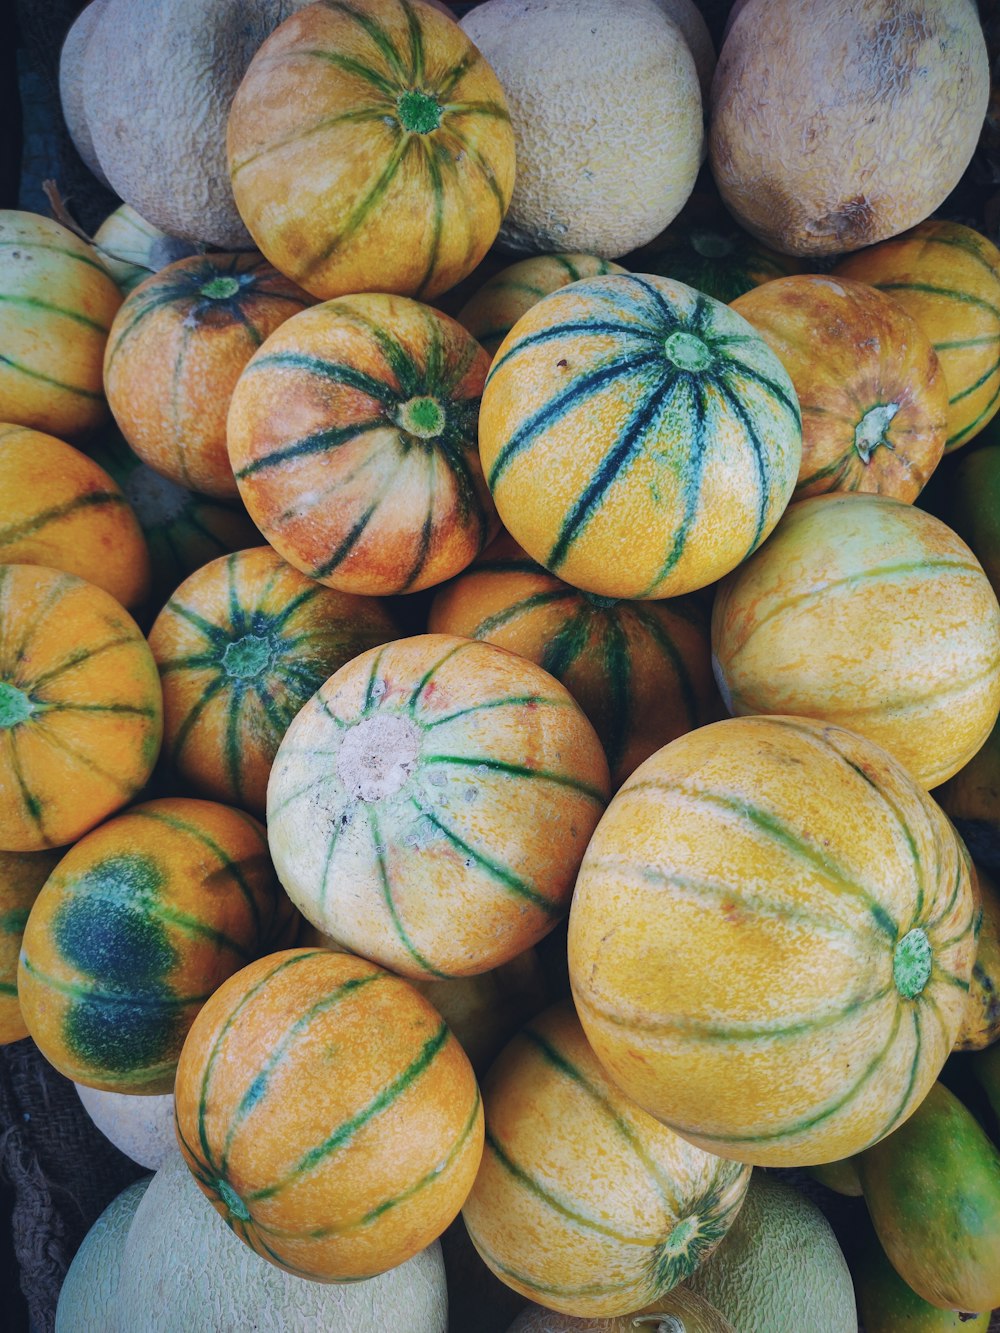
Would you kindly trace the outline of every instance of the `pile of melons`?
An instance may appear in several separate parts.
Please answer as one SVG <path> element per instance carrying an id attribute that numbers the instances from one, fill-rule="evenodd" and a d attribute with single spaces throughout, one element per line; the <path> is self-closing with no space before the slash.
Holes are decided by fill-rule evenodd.
<path id="1" fill-rule="evenodd" d="M 438 1239 L 458 1216 L 496 1279 L 472 1328 L 697 1330 L 834 1332 L 982 1327 L 1000 1295 L 1000 895 L 986 872 L 1000 865 L 1000 450 L 987 431 L 1000 406 L 1000 250 L 970 226 L 931 218 L 970 163 L 990 95 L 987 49 L 972 0 L 740 0 L 718 59 L 692 0 L 485 0 L 460 22 L 432 0 L 324 0 L 314 3 L 93 0 L 72 31 L 62 60 L 65 113 L 81 152 L 124 201 L 93 240 L 30 212 L 0 213 L 0 1037 L 33 1040 L 105 1129 L 157 1175 L 125 1192 L 95 1226 L 65 1283 L 58 1323 L 67 1330 L 303 1328 L 444 1330 L 448 1311 Z M 843 1255 L 821 1215 L 765 1167 L 809 1168 L 831 1189 L 864 1197 L 871 1223 Z"/>

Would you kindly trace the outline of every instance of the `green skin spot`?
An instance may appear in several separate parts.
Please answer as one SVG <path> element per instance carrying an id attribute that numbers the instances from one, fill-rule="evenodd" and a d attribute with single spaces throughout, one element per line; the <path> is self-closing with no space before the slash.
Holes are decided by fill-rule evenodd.
<path id="1" fill-rule="evenodd" d="M 617 604 L 620 599 L 593 594 L 585 591 L 581 593 L 585 600 L 594 607 L 599 610 L 606 610 Z"/>
<path id="2" fill-rule="evenodd" d="M 689 1250 L 691 1243 L 698 1233 L 699 1229 L 699 1219 L 695 1216 L 690 1216 L 681 1220 L 673 1229 L 663 1243 L 663 1252 L 671 1257 L 683 1255 Z"/>
<path id="3" fill-rule="evenodd" d="M 897 990 L 904 998 L 912 999 L 920 995 L 929 980 L 932 969 L 932 950 L 926 931 L 915 927 L 899 940 L 893 953 L 893 977 Z"/>
<path id="4" fill-rule="evenodd" d="M 710 349 L 700 338 L 686 331 L 678 330 L 671 334 L 664 342 L 664 347 L 667 357 L 678 369 L 686 371 L 700 371 L 708 369 L 713 363 L 714 358 Z"/>
<path id="5" fill-rule="evenodd" d="M 21 690 L 5 682 L 0 682 L 0 729 L 4 730 L 11 729 L 27 720 L 34 711 L 34 706 L 28 696 Z"/>
<path id="6" fill-rule="evenodd" d="M 401 94 L 397 102 L 397 109 L 400 121 L 405 130 L 412 133 L 426 134 L 438 128 L 441 122 L 441 108 L 436 99 L 422 92 L 411 90 Z"/>
<path id="7" fill-rule="evenodd" d="M 899 403 L 878 404 L 865 413 L 855 430 L 855 447 L 863 462 L 867 465 L 876 448 L 883 445 L 891 451 L 893 447 L 885 437 L 885 433 L 900 407 Z"/>
<path id="8" fill-rule="evenodd" d="M 223 668 L 229 676 L 240 678 L 251 678 L 259 675 L 269 667 L 273 658 L 272 646 L 267 638 L 253 634 L 248 634 L 227 644 L 222 656 Z"/>
<path id="9" fill-rule="evenodd" d="M 422 439 L 436 438 L 443 431 L 446 421 L 444 410 L 437 399 L 427 396 L 413 397 L 399 407 L 397 419 L 400 427 L 408 433 Z"/>
<path id="10" fill-rule="evenodd" d="M 210 299 L 223 300 L 230 299 L 240 291 L 240 282 L 233 276 L 220 276 L 206 282 L 199 290 L 201 295 Z"/>
<path id="11" fill-rule="evenodd" d="M 242 1200 L 228 1183 L 220 1179 L 216 1184 L 216 1188 L 221 1199 L 232 1214 L 242 1221 L 250 1221 L 251 1214 Z"/>

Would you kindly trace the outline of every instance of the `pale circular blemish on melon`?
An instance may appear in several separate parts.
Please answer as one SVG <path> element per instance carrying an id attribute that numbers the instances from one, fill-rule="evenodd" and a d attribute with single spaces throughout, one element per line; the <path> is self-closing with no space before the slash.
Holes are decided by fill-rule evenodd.
<path id="1" fill-rule="evenodd" d="M 408 780 L 416 764 L 420 748 L 420 732 L 417 726 L 407 718 L 389 715 L 381 715 L 366 719 L 350 729 L 345 736 L 336 759 L 336 772 L 341 782 L 354 799 L 373 803 L 396 794 Z"/>
<path id="2" fill-rule="evenodd" d="M 894 448 L 885 436 L 888 428 L 900 407 L 898 401 L 886 404 L 878 404 L 867 411 L 861 419 L 855 430 L 855 448 L 864 463 L 868 465 L 876 448 L 882 445 L 890 449 Z"/>
<path id="3" fill-rule="evenodd" d="M 707 369 L 714 361 L 713 353 L 703 340 L 685 330 L 677 330 L 666 338 L 664 346 L 667 357 L 678 369 L 689 371 L 699 371 Z"/>

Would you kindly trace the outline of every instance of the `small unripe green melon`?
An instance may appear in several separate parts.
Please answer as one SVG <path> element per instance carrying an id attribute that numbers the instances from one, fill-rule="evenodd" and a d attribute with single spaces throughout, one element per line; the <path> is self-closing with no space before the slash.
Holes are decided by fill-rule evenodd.
<path id="1" fill-rule="evenodd" d="M 233 1333 L 237 1330 L 258 1330 L 262 1333 L 447 1333 L 447 1289 L 440 1244 L 436 1242 L 404 1264 L 367 1281 L 342 1284 L 317 1283 L 295 1277 L 258 1256 L 232 1232 L 196 1184 L 184 1161 L 178 1156 L 156 1174 L 137 1213 L 126 1243 L 113 1325 L 101 1329 L 101 1333 Z"/>
<path id="2" fill-rule="evenodd" d="M 831 1227 L 817 1207 L 791 1187 L 770 1178 L 759 1170 L 754 1170 L 744 1204 L 732 1227 L 712 1257 L 693 1274 L 687 1285 L 715 1306 L 742 1333 L 857 1333 L 858 1322 L 854 1289 L 849 1269 Z"/>
<path id="3" fill-rule="evenodd" d="M 106 1333 L 111 1327 L 113 1302 L 117 1291 L 125 1242 L 131 1224 L 151 1178 L 145 1177 L 129 1186 L 112 1201 L 94 1223 L 84 1239 L 66 1275 L 60 1292 L 55 1319 L 55 1333 Z"/>

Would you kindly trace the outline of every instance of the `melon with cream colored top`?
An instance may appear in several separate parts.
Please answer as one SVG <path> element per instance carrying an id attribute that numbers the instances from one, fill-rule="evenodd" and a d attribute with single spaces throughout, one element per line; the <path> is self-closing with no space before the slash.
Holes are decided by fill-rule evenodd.
<path id="1" fill-rule="evenodd" d="M 510 205 L 499 237 L 504 247 L 524 254 L 565 249 L 615 259 L 651 239 L 677 215 L 694 187 L 704 144 L 701 97 L 694 58 L 681 32 L 655 0 L 634 0 L 625 7 L 614 0 L 486 0 L 463 18 L 460 24 L 497 73 L 508 100 L 517 151 L 517 173 Z"/>
<path id="2" fill-rule="evenodd" d="M 169 235 L 149 223 L 125 203 L 115 210 L 101 223 L 93 237 L 94 248 L 124 295 L 128 295 L 140 282 L 169 264 L 197 253 L 194 244 Z"/>
<path id="3" fill-rule="evenodd" d="M 824 719 L 855 730 L 888 749 L 928 789 L 934 788 L 964 767 L 985 743 L 1000 711 L 1000 607 L 985 574 L 969 548 L 943 523 L 912 505 L 878 495 L 836 493 L 799 501 L 788 509 L 765 548 L 720 584 L 713 608 L 712 642 L 717 678 L 731 712 L 738 714 L 791 714 Z"/>
<path id="4" fill-rule="evenodd" d="M 571 1003 L 567 1000 L 533 1019 L 505 1048 L 483 1082 L 487 1135 L 482 1162 L 463 1211 L 464 1222 L 480 1255 L 497 1276 L 520 1293 L 564 1313 L 592 1317 L 625 1314 L 655 1302 L 689 1276 L 714 1251 L 740 1209 L 750 1177 L 750 1168 L 696 1148 L 634 1105 L 609 1080 L 586 1039 Z"/>
<path id="5" fill-rule="evenodd" d="M 722 721 L 681 737 L 645 761 L 614 798 L 591 840 L 576 885 L 569 923 L 569 975 L 583 1028 L 610 1078 L 639 1105 L 706 1151 L 762 1165 L 809 1165 L 848 1157 L 887 1135 L 914 1111 L 942 1068 L 961 1024 L 974 960 L 976 905 L 967 855 L 940 809 L 891 755 L 864 738 L 837 726 L 790 717 L 751 717 Z"/>
<path id="6" fill-rule="evenodd" d="M 311 4 L 287 19 L 256 53 L 233 101 L 227 132 L 229 171 L 237 206 L 256 244 L 275 266 L 321 300 L 367 290 L 429 299 L 449 289 L 474 269 L 494 241 L 514 183 L 514 142 L 503 88 L 489 65 L 456 23 L 420 0 L 353 0 L 352 4 Z"/>
<path id="7" fill-rule="evenodd" d="M 924 220 L 953 190 L 973 155 L 989 96 L 989 61 L 974 0 L 912 0 L 904 7 L 891 0 L 747 0 L 734 21 L 723 46 L 713 82 L 710 158 L 713 175 L 727 207 L 744 227 L 774 249 L 798 255 L 829 255 L 852 251 L 894 235 Z"/>
<path id="8" fill-rule="evenodd" d="M 306 919 L 346 947 L 410 977 L 441 979 L 490 971 L 537 942 L 564 916 L 583 852 L 608 797 L 607 763 L 594 729 L 564 687 L 538 666 L 491 644 L 430 633 L 372 649 L 341 668 L 299 713 L 279 747 L 268 788 L 268 841 L 280 880 Z"/>

